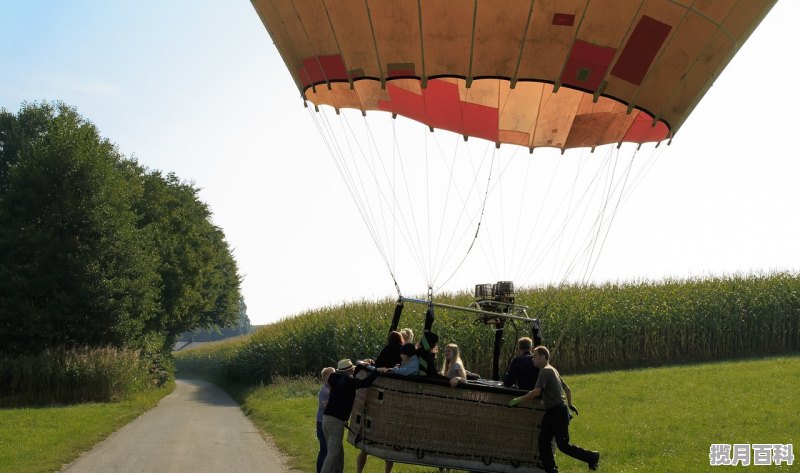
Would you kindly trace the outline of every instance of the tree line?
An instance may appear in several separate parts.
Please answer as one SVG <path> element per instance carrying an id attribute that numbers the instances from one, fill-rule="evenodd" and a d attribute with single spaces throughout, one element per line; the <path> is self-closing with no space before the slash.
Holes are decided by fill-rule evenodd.
<path id="1" fill-rule="evenodd" d="M 246 311 L 246 305 L 243 298 L 239 299 L 239 310 L 237 320 L 231 325 L 224 327 L 220 327 L 216 326 L 208 328 L 198 328 L 194 330 L 182 333 L 178 338 L 177 349 L 181 349 L 194 342 L 202 342 L 217 341 L 250 334 L 253 328 Z"/>
<path id="2" fill-rule="evenodd" d="M 240 278 L 237 265 L 222 229 L 212 223 L 210 207 L 198 198 L 199 189 L 174 174 L 148 169 L 124 155 L 73 107 L 59 103 L 24 103 L 17 114 L 0 108 L 0 356 L 32 355 L 56 347 L 107 346 L 120 348 L 169 350 L 180 334 L 197 328 L 232 325 L 240 319 Z"/>

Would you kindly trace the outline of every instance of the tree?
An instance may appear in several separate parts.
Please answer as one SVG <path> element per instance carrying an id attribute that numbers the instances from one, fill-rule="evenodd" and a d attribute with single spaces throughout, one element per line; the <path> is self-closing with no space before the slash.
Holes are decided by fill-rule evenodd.
<path id="1" fill-rule="evenodd" d="M 201 328 L 188 332 L 182 333 L 179 338 L 179 342 L 201 342 L 222 340 L 227 338 L 245 335 L 251 332 L 252 326 L 246 311 L 247 309 L 244 298 L 240 296 L 238 306 L 238 313 L 235 325 L 231 325 L 223 327 L 216 326 L 208 328 Z"/>
<path id="2" fill-rule="evenodd" d="M 80 116 L 74 108 L 57 104 L 24 104 L 16 117 L 3 110 L 0 114 L 0 267 L 0 350 L 13 353 L 34 352 L 52 346 L 102 345 L 127 346 L 143 338 L 149 322 L 157 315 L 157 258 L 145 245 L 137 226 L 137 216 L 130 205 L 138 197 L 119 169 L 123 157 L 109 141 L 100 137 L 96 128 Z"/>
<path id="3" fill-rule="evenodd" d="M 244 298 L 240 296 L 239 301 L 238 308 L 238 319 L 237 326 L 240 335 L 248 334 L 252 329 L 251 322 L 247 313 L 247 307 L 245 303 Z"/>
<path id="4" fill-rule="evenodd" d="M 99 345 L 132 346 L 150 351 L 156 343 L 169 350 L 179 333 L 199 327 L 226 326 L 235 323 L 239 314 L 240 282 L 237 266 L 222 230 L 212 223 L 209 207 L 198 198 L 199 189 L 173 175 L 149 171 L 119 153 L 113 144 L 100 136 L 96 128 L 69 106 L 58 104 L 24 104 L 17 116 L 0 109 L 0 353 L 36 352 L 54 346 Z"/>
<path id="5" fill-rule="evenodd" d="M 36 112 L 36 105 L 30 106 L 23 105 L 23 109 L 17 116 L 4 109 L 0 109 L 0 196 L 7 185 L 9 169 L 18 161 L 19 156 L 30 152 L 29 148 L 39 140 L 46 132 L 46 128 L 54 110 L 59 105 L 42 105 L 43 110 Z"/>
<path id="6" fill-rule="evenodd" d="M 211 222 L 211 213 L 206 204 L 199 200 L 197 188 L 190 184 L 182 182 L 172 173 L 163 176 L 159 171 L 141 175 L 144 191 L 141 198 L 137 200 L 134 207 L 140 216 L 139 226 L 147 236 L 158 257 L 158 271 L 161 280 L 160 297 L 160 310 L 157 317 L 150 321 L 150 328 L 166 335 L 166 345 L 171 346 L 182 332 L 195 329 L 230 325 L 236 321 L 240 295 L 238 269 L 222 231 Z"/>

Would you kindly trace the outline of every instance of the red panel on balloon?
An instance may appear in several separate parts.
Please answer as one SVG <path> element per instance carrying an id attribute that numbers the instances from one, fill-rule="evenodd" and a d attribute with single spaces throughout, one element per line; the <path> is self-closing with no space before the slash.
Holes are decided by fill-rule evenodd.
<path id="1" fill-rule="evenodd" d="M 426 88 L 421 90 L 421 95 L 396 86 L 390 83 L 386 85 L 390 101 L 379 101 L 378 105 L 380 110 L 396 113 L 420 122 L 429 126 L 447 130 L 464 135 L 477 137 L 496 142 L 498 138 L 499 113 L 498 108 L 461 101 L 457 84 L 442 80 L 429 80 Z"/>
<path id="2" fill-rule="evenodd" d="M 552 25 L 561 26 L 573 26 L 575 17 L 575 15 L 571 14 L 555 13 L 552 21 Z"/>
<path id="3" fill-rule="evenodd" d="M 439 80 L 430 80 L 427 85 L 427 88 L 422 90 L 423 95 L 425 99 L 426 110 L 426 124 L 435 128 L 439 128 L 454 131 L 458 130 L 463 122 L 461 112 L 461 102 L 459 97 L 458 88 L 455 84 Z"/>
<path id="4" fill-rule="evenodd" d="M 561 79 L 561 83 L 570 85 L 587 90 L 596 90 L 603 79 L 616 52 L 615 48 L 599 46 L 580 40 L 576 40 L 574 44 Z"/>
<path id="5" fill-rule="evenodd" d="M 331 81 L 349 80 L 341 55 L 330 55 L 328 56 L 317 56 L 304 59 L 301 67 L 298 71 L 302 83 L 306 86 Z"/>
<path id="6" fill-rule="evenodd" d="M 386 85 L 390 101 L 379 101 L 378 105 L 381 110 L 399 114 L 420 122 L 425 123 L 425 106 L 423 96 L 399 87 L 390 83 Z"/>
<path id="7" fill-rule="evenodd" d="M 622 141 L 627 142 L 643 143 L 650 142 L 658 142 L 667 138 L 669 134 L 669 130 L 663 122 L 659 121 L 653 127 L 653 118 L 645 112 L 639 111 L 637 116 L 626 133 Z"/>
<path id="8" fill-rule="evenodd" d="M 462 135 L 473 136 L 485 139 L 497 143 L 499 134 L 498 128 L 499 124 L 499 112 L 497 108 L 471 103 L 464 103 L 464 111 L 463 109 L 464 120 L 463 129 L 459 131 Z"/>
<path id="9" fill-rule="evenodd" d="M 610 75 L 623 79 L 636 85 L 640 85 L 657 54 L 670 32 L 672 27 L 648 16 L 643 15 L 630 36 Z"/>

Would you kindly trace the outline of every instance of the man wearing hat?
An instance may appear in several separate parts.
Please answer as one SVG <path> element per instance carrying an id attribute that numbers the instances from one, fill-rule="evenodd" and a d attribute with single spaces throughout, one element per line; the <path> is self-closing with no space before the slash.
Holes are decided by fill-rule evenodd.
<path id="1" fill-rule="evenodd" d="M 355 398 L 356 390 L 370 386 L 379 373 L 385 372 L 386 368 L 375 368 L 366 364 L 360 364 L 364 368 L 371 372 L 365 379 L 354 379 L 355 366 L 350 359 L 343 359 L 338 362 L 336 371 L 329 376 L 328 383 L 331 389 L 328 403 L 325 408 L 322 423 L 322 427 L 328 449 L 322 468 L 321 473 L 342 473 L 344 466 L 344 458 L 343 441 L 345 425 L 349 419 Z"/>

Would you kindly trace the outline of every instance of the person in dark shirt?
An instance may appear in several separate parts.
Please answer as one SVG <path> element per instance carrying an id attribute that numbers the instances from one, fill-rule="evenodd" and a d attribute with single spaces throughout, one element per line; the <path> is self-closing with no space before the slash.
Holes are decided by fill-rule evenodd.
<path id="1" fill-rule="evenodd" d="M 404 342 L 403 335 L 397 331 L 392 331 L 388 334 L 387 344 L 381 351 L 376 359 L 371 363 L 377 368 L 386 368 L 390 371 L 402 362 L 401 356 L 401 352 Z M 359 454 L 356 461 L 356 473 L 362 473 L 367 461 L 367 454 L 365 450 L 360 450 Z M 391 473 L 394 462 L 385 459 L 385 464 L 384 473 Z"/>
<path id="2" fill-rule="evenodd" d="M 355 366 L 348 358 L 338 361 L 336 372 L 332 373 L 327 381 L 331 389 L 327 405 L 324 411 L 322 422 L 323 431 L 328 449 L 326 457 L 322 467 L 321 473 L 342 473 L 344 466 L 344 456 L 343 443 L 345 425 L 349 419 L 354 402 L 357 389 L 369 387 L 375 379 L 379 373 L 385 372 L 387 368 L 376 368 L 365 364 L 359 365 L 371 372 L 366 378 L 360 379 L 354 378 Z"/>
<path id="3" fill-rule="evenodd" d="M 401 363 L 400 352 L 404 342 L 402 334 L 396 331 L 391 331 L 388 336 L 387 344 L 381 351 L 374 363 L 375 368 L 393 368 Z"/>
<path id="4" fill-rule="evenodd" d="M 418 375 L 430 378 L 449 379 L 439 373 L 436 366 L 435 357 L 438 352 L 438 335 L 432 332 L 424 332 L 422 337 L 417 345 L 417 355 L 419 363 L 419 368 Z"/>
<path id="5" fill-rule="evenodd" d="M 552 443 L 554 437 L 558 449 L 569 456 L 587 463 L 590 470 L 597 470 L 600 457 L 600 453 L 596 451 L 591 451 L 570 443 L 569 426 L 571 409 L 577 416 L 578 411 L 572 402 L 572 393 L 567 383 L 562 380 L 557 370 L 549 364 L 550 353 L 545 346 L 538 346 L 533 351 L 533 361 L 540 372 L 534 388 L 528 394 L 513 399 L 509 402 L 509 406 L 515 406 L 524 401 L 541 396 L 543 405 L 546 410 L 542 419 L 538 441 L 538 447 L 543 469 L 547 473 L 559 473 L 555 461 Z"/>
<path id="6" fill-rule="evenodd" d="M 316 469 L 316 473 L 320 473 L 324 460 L 327 454 L 327 446 L 322 428 L 322 420 L 325 408 L 327 405 L 330 392 L 330 387 L 328 383 L 328 379 L 331 374 L 336 371 L 334 367 L 326 367 L 321 372 L 322 386 L 318 394 L 318 407 L 316 417 L 316 424 L 317 436 L 320 448 L 317 458 Z"/>
<path id="7" fill-rule="evenodd" d="M 533 341 L 527 337 L 523 337 L 518 340 L 518 354 L 509 364 L 503 380 L 504 387 L 515 387 L 519 389 L 529 391 L 534 388 L 540 370 L 534 366 L 531 352 Z"/>

